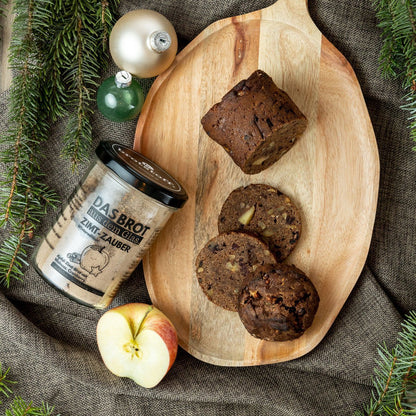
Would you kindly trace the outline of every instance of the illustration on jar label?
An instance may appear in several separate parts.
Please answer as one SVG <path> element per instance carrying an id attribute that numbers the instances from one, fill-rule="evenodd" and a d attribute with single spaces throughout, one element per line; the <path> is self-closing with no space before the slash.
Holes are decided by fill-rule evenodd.
<path id="1" fill-rule="evenodd" d="M 90 273 L 96 277 L 102 272 L 104 268 L 108 265 L 110 257 L 108 252 L 104 250 L 105 246 L 95 245 L 89 245 L 83 250 L 81 254 L 75 252 L 67 254 L 67 256 L 71 262 L 79 264 L 81 268 Z"/>

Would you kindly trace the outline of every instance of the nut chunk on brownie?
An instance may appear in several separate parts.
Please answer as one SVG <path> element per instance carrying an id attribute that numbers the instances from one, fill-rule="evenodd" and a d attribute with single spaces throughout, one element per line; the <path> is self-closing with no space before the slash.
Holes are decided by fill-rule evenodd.
<path id="1" fill-rule="evenodd" d="M 273 164 L 294 145 L 295 141 L 306 130 L 307 122 L 305 117 L 288 95 L 276 86 L 270 76 L 258 69 L 247 79 L 241 81 L 231 89 L 228 93 L 203 116 L 201 122 L 207 134 L 227 151 L 236 164 L 247 174 L 254 174 L 259 173 Z"/>
<path id="2" fill-rule="evenodd" d="M 225 309 L 233 311 L 237 311 L 238 299 L 240 292 L 242 282 L 258 267 L 268 264 L 275 264 L 276 260 L 269 250 L 265 243 L 253 236 L 242 233 L 231 232 L 218 235 L 209 241 L 199 253 L 196 260 L 196 271 L 198 282 L 208 299 L 217 305 Z"/>
<path id="3" fill-rule="evenodd" d="M 307 276 L 293 265 L 279 264 L 260 267 L 256 270 L 251 279 L 246 280 L 239 297 L 238 311 L 241 320 L 248 332 L 255 337 L 270 341 L 285 341 L 298 338 L 311 326 L 319 304 L 319 296 L 313 284 Z"/>

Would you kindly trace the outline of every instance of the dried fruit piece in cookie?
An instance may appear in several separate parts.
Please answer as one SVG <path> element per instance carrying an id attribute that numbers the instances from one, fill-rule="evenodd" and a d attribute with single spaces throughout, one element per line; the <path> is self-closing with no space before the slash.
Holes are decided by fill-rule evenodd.
<path id="1" fill-rule="evenodd" d="M 234 232 L 229 232 L 218 235 L 209 241 L 199 253 L 196 260 L 196 275 L 200 286 L 209 300 L 225 309 L 233 311 L 237 311 L 237 305 L 242 283 L 247 277 L 252 275 L 253 271 L 257 268 L 266 264 L 276 264 L 275 258 L 271 253 L 266 244 L 256 237 L 244 233 Z"/>
<path id="2" fill-rule="evenodd" d="M 222 207 L 218 220 L 218 229 L 220 233 L 231 231 L 242 231 L 256 234 L 265 242 L 266 242 L 278 261 L 282 261 L 289 255 L 296 245 L 301 233 L 301 216 L 298 209 L 288 196 L 271 186 L 263 184 L 252 184 L 245 187 L 241 187 L 234 190 L 227 198 Z"/>
<path id="3" fill-rule="evenodd" d="M 311 325 L 319 304 L 319 296 L 311 280 L 300 270 L 293 265 L 277 264 L 256 269 L 252 277 L 246 280 L 239 297 L 238 312 L 241 320 L 248 332 L 256 338 L 271 341 L 285 341 L 299 338 Z"/>

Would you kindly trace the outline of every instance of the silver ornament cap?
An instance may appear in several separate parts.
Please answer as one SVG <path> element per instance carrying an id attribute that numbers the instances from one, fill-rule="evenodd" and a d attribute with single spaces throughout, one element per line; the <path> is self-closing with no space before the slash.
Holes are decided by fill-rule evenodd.
<path id="1" fill-rule="evenodd" d="M 172 42 L 169 33 L 164 31 L 156 31 L 151 34 L 149 38 L 150 46 L 155 52 L 161 53 L 167 51 L 170 47 Z"/>
<path id="2" fill-rule="evenodd" d="M 123 70 L 116 73 L 115 78 L 115 83 L 118 88 L 125 88 L 131 85 L 132 79 L 132 77 L 130 73 L 126 71 Z"/>

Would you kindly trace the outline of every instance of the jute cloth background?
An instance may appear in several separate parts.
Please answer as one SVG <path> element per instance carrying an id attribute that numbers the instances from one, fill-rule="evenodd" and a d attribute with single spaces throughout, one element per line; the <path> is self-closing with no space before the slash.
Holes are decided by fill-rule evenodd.
<path id="1" fill-rule="evenodd" d="M 384 80 L 378 69 L 378 58 L 381 42 L 374 11 L 370 0 L 311 0 L 309 6 L 312 18 L 323 33 L 347 58 L 355 70 L 363 90 L 379 146 L 381 169 L 379 200 L 374 232 L 368 259 L 357 284 L 328 334 L 316 349 L 300 359 L 280 364 L 242 368 L 217 367 L 197 360 L 181 349 L 173 367 L 161 384 L 151 390 L 142 389 L 129 380 L 115 377 L 104 367 L 98 352 L 95 339 L 96 323 L 102 313 L 79 305 L 65 298 L 50 287 L 29 267 L 22 283 L 14 282 L 9 290 L 0 289 L 0 360 L 4 366 L 13 368 L 10 377 L 19 382 L 15 389 L 16 393 L 37 403 L 43 400 L 55 405 L 56 411 L 68 416 L 111 415 L 258 415 L 309 416 L 350 415 L 370 398 L 372 375 L 377 344 L 383 341 L 393 346 L 403 316 L 416 306 L 415 272 L 416 260 L 414 253 L 416 242 L 414 221 L 416 190 L 416 156 L 406 128 L 406 114 L 399 109 L 401 93 L 398 83 Z M 121 2 L 120 14 L 138 8 L 150 8 L 161 12 L 174 24 L 183 46 L 213 21 L 255 10 L 272 4 L 274 0 L 142 0 Z M 60 159 L 62 125 L 57 124 L 51 132 L 51 139 L 45 148 L 47 181 L 65 199 L 72 191 L 85 167 L 81 167 L 79 175 L 72 174 L 67 163 Z M 132 145 L 135 123 L 113 124 L 97 114 L 94 119 L 95 145 L 101 139 L 113 139 Z M 132 278 L 124 284 L 112 306 L 134 301 L 150 302 L 140 267 Z M 8 121 L 6 111 L 8 96 L 7 91 L 0 96 L 0 130 L 4 129 Z M 41 232 L 51 225 L 51 216 L 43 221 Z"/>

